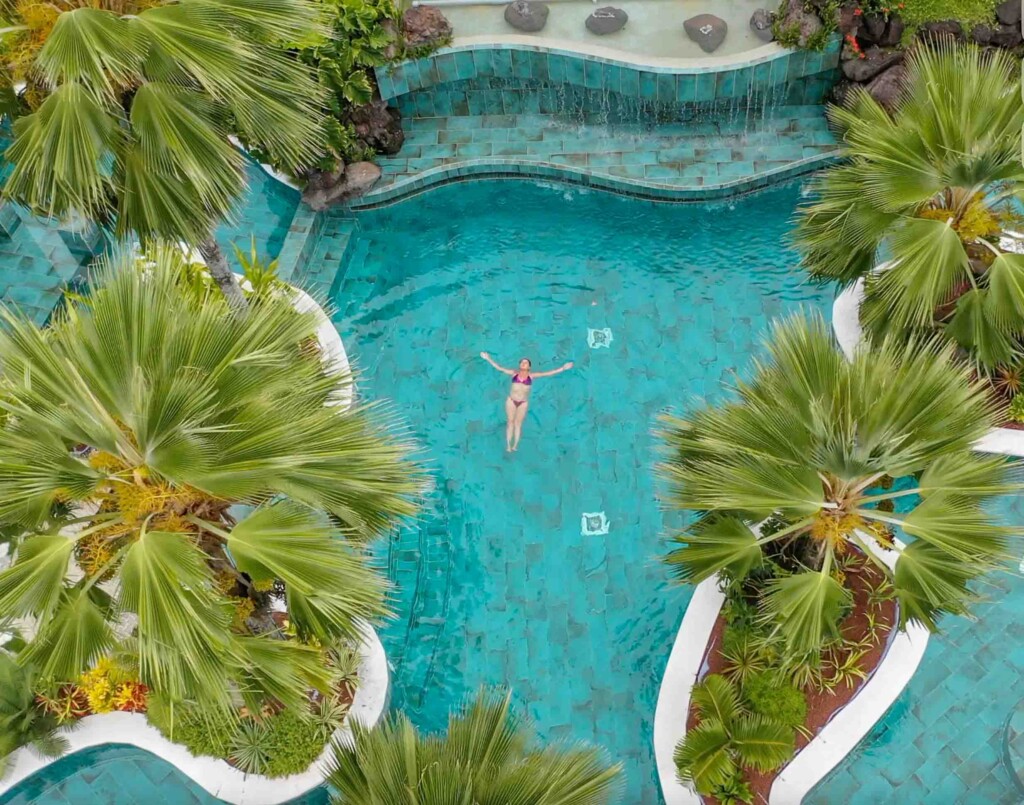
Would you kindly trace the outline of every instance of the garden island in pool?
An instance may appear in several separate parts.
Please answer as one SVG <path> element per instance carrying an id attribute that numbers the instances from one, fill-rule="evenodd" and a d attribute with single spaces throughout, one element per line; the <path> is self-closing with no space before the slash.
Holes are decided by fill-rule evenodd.
<path id="1" fill-rule="evenodd" d="M 319 66 L 337 123 L 317 171 L 298 174 L 239 119 L 215 136 L 248 179 L 231 218 L 171 238 L 200 248 L 205 266 L 185 266 L 176 247 L 121 258 L 104 227 L 42 221 L 11 200 L 0 208 L 0 274 L 5 298 L 55 335 L 45 339 L 0 337 L 1 371 L 16 415 L 0 422 L 0 525 L 18 527 L 0 562 L 0 676 L 17 695 L 0 698 L 0 724 L 22 725 L 0 785 L 0 805 L 165 802 L 436 803 L 432 780 L 478 802 L 507 802 L 509 789 L 538 804 L 573 773 L 592 782 L 581 803 L 822 802 L 1013 803 L 1023 790 L 1020 706 L 1004 697 L 1024 670 L 1021 579 L 1004 571 L 1022 515 L 1009 461 L 1019 441 L 993 397 L 1021 390 L 1024 369 L 967 337 L 987 320 L 943 331 L 984 368 L 985 386 L 949 351 L 920 352 L 898 341 L 857 343 L 871 325 L 872 286 L 807 281 L 870 275 L 877 251 L 942 230 L 991 287 L 1016 300 L 1018 263 L 1001 194 L 941 187 L 899 211 L 913 232 L 881 214 L 865 269 L 822 256 L 847 234 L 820 222 L 849 212 L 830 195 L 855 147 L 841 147 L 824 111 L 842 56 L 831 10 L 787 3 L 775 17 L 745 0 L 730 0 L 711 16 L 693 0 L 627 0 L 597 17 L 627 23 L 618 33 L 595 35 L 589 3 L 445 6 L 455 37 L 438 10 L 416 6 L 401 16 L 384 0 L 347 0 L 333 8 L 337 41 L 299 47 L 301 63 Z M 845 75 L 913 82 L 924 74 L 949 91 L 920 108 L 873 82 L 857 113 L 912 152 L 933 108 L 955 117 L 981 98 L 1016 137 L 1024 107 L 999 56 L 922 48 L 904 56 L 900 15 L 851 1 L 840 18 Z M 182 544 L 194 561 L 159 552 L 166 598 L 195 608 L 160 655 L 171 670 L 186 648 L 216 632 L 249 659 L 214 686 L 229 710 L 204 724 L 207 700 L 153 669 L 147 633 L 160 626 L 139 602 L 141 551 Z M 201 399 L 219 405 L 215 427 L 184 423 L 194 454 L 173 465 L 133 405 L 172 368 L 181 383 L 233 367 L 239 396 L 198 386 L 157 423 Z M 29 483 L 11 443 L 45 422 L 57 422 L 59 466 L 88 469 L 89 484 L 60 479 L 36 523 L 3 502 Z M 453 761 L 413 732 L 467 734 L 451 713 L 492 685 L 465 713 L 476 735 L 525 715 L 543 748 L 524 763 L 525 739 L 507 757 Z M 477 357 L 483 351 L 507 367 L 527 356 L 540 370 L 573 361 L 572 372 L 534 385 L 520 450 L 504 449 L 506 382 Z M 240 333 L 237 367 L 199 350 L 178 367 L 177 333 L 207 326 Z M 964 123 L 942 153 L 985 153 L 1000 184 L 1011 173 L 999 136 Z M 39 355 L 48 343 L 91 395 L 41 396 Z M 258 489 L 219 480 L 240 458 L 236 429 L 261 448 Z M 51 762 L 29 746 L 60 718 L 78 722 L 69 755 Z M 394 789 L 371 758 L 397 746 L 399 730 L 410 778 Z M 308 332 L 278 311 L 282 299 L 299 308 L 293 285 L 317 298 Z M 990 569 L 987 600 L 972 624 L 959 617 L 974 581 Z M 990 320 L 1019 344 L 1024 297 Z M 144 346 L 92 361 L 96 332 Z M 48 652 L 73 607 L 82 624 L 66 653 Z M 134 316 L 155 286 L 176 318 Z M 8 168 L 25 171 L 19 132 L 39 119 L 29 96 Z M 38 406 L 115 426 L 113 440 Z M 140 379 L 131 394 L 114 393 L 121 366 Z M 861 153 L 857 180 L 889 175 Z M 143 511 L 117 490 L 159 492 Z M 133 112 L 130 126 L 145 123 L 146 80 Z M 22 186 L 11 198 L 54 211 Z M 83 511 L 81 532 L 51 523 Z M 1009 42 L 1003 5 L 989 26 Z M 387 709 L 409 720 L 372 729 Z M 322 425 L 323 452 L 301 442 Z M 97 563 L 94 531 L 111 543 Z M 405 456 L 406 440 L 419 446 L 420 465 Z M 258 330 L 264 316 L 285 347 Z M 167 348 L 145 324 L 167 327 Z M 326 463 L 351 446 L 351 461 Z M 113 512 L 127 531 L 108 532 Z"/>

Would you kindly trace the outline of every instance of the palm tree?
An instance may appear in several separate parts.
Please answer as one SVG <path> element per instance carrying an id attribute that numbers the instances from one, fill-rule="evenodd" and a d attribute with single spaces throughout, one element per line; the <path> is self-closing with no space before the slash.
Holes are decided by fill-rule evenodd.
<path id="1" fill-rule="evenodd" d="M 945 44 L 915 49 L 907 58 L 906 83 L 892 116 L 864 91 L 855 92 L 847 108 L 831 108 L 830 117 L 842 133 L 846 163 L 826 170 L 813 185 L 818 199 L 800 210 L 794 240 L 812 277 L 825 282 L 866 280 L 866 300 L 861 314 L 865 324 L 877 334 L 890 329 L 910 332 L 941 330 L 988 370 L 1016 361 L 1024 334 L 1024 266 L 1022 218 L 1013 204 L 1024 190 L 1024 168 L 1019 150 L 1024 111 L 1020 90 L 1019 63 L 1006 52 Z M 888 271 L 872 273 L 883 252 L 891 260 Z"/>
<path id="2" fill-rule="evenodd" d="M 681 781 L 693 784 L 698 793 L 710 795 L 742 774 L 741 768 L 753 768 L 765 773 L 778 768 L 792 756 L 795 745 L 795 733 L 793 728 L 744 712 L 738 689 L 723 676 L 709 675 L 692 689 L 693 705 L 700 717 L 700 723 L 686 734 L 676 747 L 674 759 Z"/>
<path id="3" fill-rule="evenodd" d="M 450 717 L 447 736 L 422 736 L 403 714 L 371 730 L 354 723 L 352 743 L 335 743 L 333 761 L 327 779 L 334 791 L 334 802 L 343 805 L 376 805 L 380 803 L 407 803 L 411 805 L 441 805 L 445 803 L 471 803 L 479 805 L 593 805 L 609 802 L 616 792 L 620 766 L 608 764 L 599 750 L 582 746 L 536 748 L 524 723 L 511 712 L 510 695 L 481 692 L 464 710 Z"/>
<path id="4" fill-rule="evenodd" d="M 409 444 L 389 434 L 374 411 L 335 405 L 339 385 L 351 381 L 323 364 L 315 340 L 316 321 L 294 310 L 287 296 L 255 298 L 246 317 L 226 316 L 227 302 L 211 288 L 199 306 L 179 254 L 165 248 L 139 271 L 131 257 L 118 257 L 99 271 L 95 292 L 68 308 L 44 331 L 9 310 L 0 310 L 0 412 L 0 524 L 20 528 L 13 565 L 0 573 L 0 613 L 35 623 L 35 635 L 17 657 L 49 680 L 69 681 L 117 647 L 136 654 L 140 681 L 169 701 L 200 700 L 227 707 L 233 689 L 253 708 L 269 698 L 285 704 L 302 703 L 310 687 L 323 689 L 332 648 L 357 636 L 357 621 L 385 614 L 385 582 L 371 568 L 361 544 L 414 512 L 423 476 L 408 460 Z"/>
<path id="5" fill-rule="evenodd" d="M 245 189 L 244 159 L 227 138 L 233 132 L 294 170 L 313 163 L 322 151 L 321 90 L 305 66 L 289 56 L 280 42 L 305 40 L 318 31 L 317 6 L 309 0 L 178 0 L 161 4 L 150 0 L 64 0 L 57 6 L 28 1 L 18 3 L 21 24 L 7 28 L 6 51 L 15 55 L 11 81 L 28 80 L 25 98 L 32 111 L 14 122 L 14 139 L 4 156 L 12 166 L 3 193 L 41 215 L 63 218 L 81 216 L 144 240 L 163 239 L 197 246 L 221 288 L 237 310 L 246 302 L 212 234 L 216 224 L 230 215 L 233 204 Z"/>
<path id="6" fill-rule="evenodd" d="M 839 619 L 852 600 L 837 566 L 844 553 L 858 548 L 889 577 L 899 602 L 902 622 L 917 621 L 934 630 L 941 612 L 964 614 L 971 597 L 967 584 L 1007 556 L 1007 539 L 1021 531 L 995 523 L 982 506 L 987 499 L 1011 490 L 1006 459 L 972 452 L 971 445 L 993 425 L 993 407 L 981 383 L 972 379 L 970 369 L 954 359 L 952 345 L 908 344 L 892 335 L 847 362 L 835 346 L 822 317 L 794 317 L 773 326 L 765 358 L 755 362 L 751 381 L 737 383 L 735 400 L 664 420 L 668 459 L 659 469 L 668 484 L 667 505 L 699 514 L 667 559 L 684 581 L 696 583 L 722 572 L 736 581 L 784 557 L 792 570 L 768 581 L 761 612 L 797 654 L 813 651 L 838 634 Z M 902 550 L 894 574 L 867 549 L 870 537 L 889 545 L 896 529 L 911 543 Z M 909 488 L 876 489 L 892 479 L 913 476 Z"/>
<path id="7" fill-rule="evenodd" d="M 56 717 L 37 706 L 35 699 L 38 676 L 34 668 L 22 668 L 7 652 L 0 651 L 0 779 L 4 778 L 11 753 L 26 745 L 45 758 L 56 758 L 68 750 L 68 741 L 58 734 L 59 725 Z"/>

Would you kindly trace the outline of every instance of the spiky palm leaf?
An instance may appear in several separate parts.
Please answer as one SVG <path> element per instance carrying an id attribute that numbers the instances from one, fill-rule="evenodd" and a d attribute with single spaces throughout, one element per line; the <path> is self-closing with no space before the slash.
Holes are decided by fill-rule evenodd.
<path id="1" fill-rule="evenodd" d="M 145 241 L 160 238 L 207 247 L 211 269 L 232 288 L 235 304 L 245 305 L 211 234 L 218 223 L 230 217 L 235 200 L 246 190 L 243 158 L 227 139 L 232 132 L 295 171 L 315 163 L 323 150 L 321 116 L 322 90 L 308 68 L 289 55 L 283 42 L 301 40 L 320 31 L 317 6 L 308 0 L 181 0 L 143 6 L 125 15 L 85 3 L 59 14 L 34 62 L 34 72 L 48 90 L 39 108 L 14 122 L 14 141 L 4 154 L 11 167 L 3 193 L 43 215 L 62 218 L 77 214 L 104 224 L 114 224 L 121 235 L 133 234 Z"/>
<path id="2" fill-rule="evenodd" d="M 559 746 L 535 748 L 525 724 L 511 711 L 510 696 L 481 692 L 465 709 L 451 716 L 447 736 L 421 736 L 403 714 L 371 730 L 354 724 L 352 744 L 336 743 L 328 780 L 335 791 L 335 802 L 350 805 L 407 802 L 422 805 L 441 805 L 445 803 L 472 803 L 476 805 L 588 805 L 608 802 L 616 790 L 620 766 L 609 764 L 599 750 L 581 746 Z"/>
<path id="3" fill-rule="evenodd" d="M 215 582 L 215 570 L 260 582 L 285 581 L 291 623 L 300 638 L 315 638 L 324 645 L 359 636 L 354 621 L 384 614 L 384 582 L 370 567 L 361 544 L 413 512 L 423 476 L 407 459 L 410 445 L 389 435 L 381 418 L 367 407 L 348 409 L 331 404 L 340 384 L 352 382 L 329 368 L 305 344 L 315 333 L 315 321 L 293 309 L 287 298 L 263 300 L 245 318 L 225 317 L 226 303 L 216 296 L 199 308 L 181 282 L 184 267 L 175 250 L 159 250 L 143 272 L 125 255 L 97 273 L 96 290 L 43 331 L 10 310 L 0 310 L 1 408 L 5 414 L 0 442 L 0 524 L 23 529 L 13 565 L 0 573 L 0 613 L 37 619 L 41 629 L 23 655 L 59 678 L 72 678 L 112 647 L 111 623 L 125 614 L 135 615 L 139 626 L 128 641 L 138 657 L 140 680 L 171 700 L 203 698 L 226 705 L 230 680 L 250 702 L 261 696 L 302 705 L 306 689 L 328 684 L 318 653 L 298 642 L 240 635 L 231 630 L 230 604 Z M 82 550 L 99 542 L 102 557 L 82 564 Z M 227 512 L 234 502 L 253 507 L 241 520 Z M 73 527 L 54 511 L 80 510 Z M 84 573 L 71 573 L 73 558 Z"/>
<path id="4" fill-rule="evenodd" d="M 915 49 L 908 57 L 905 87 L 891 116 L 864 91 L 855 92 L 848 107 L 832 109 L 830 116 L 843 133 L 844 153 L 851 164 L 826 170 L 814 185 L 816 200 L 799 210 L 795 242 L 812 277 L 828 282 L 867 279 L 862 318 L 877 334 L 890 330 L 911 332 L 941 328 L 986 368 L 1013 360 L 1024 332 L 1024 287 L 1019 276 L 1019 258 L 1007 252 L 1003 238 L 1016 238 L 1020 220 L 1012 201 L 1024 191 L 1024 170 L 1017 147 L 1024 118 L 1017 65 L 1007 53 L 948 45 Z M 891 268 L 880 274 L 871 274 L 883 250 L 888 254 Z"/>
<path id="5" fill-rule="evenodd" d="M 10 756 L 17 749 L 27 746 L 43 757 L 50 758 L 56 757 L 67 751 L 69 745 L 66 739 L 58 733 L 59 726 L 55 718 L 37 706 L 35 701 L 36 687 L 39 677 L 37 669 L 31 666 L 23 667 L 4 651 L 0 651 L 0 781 L 5 776 Z"/>
<path id="6" fill-rule="evenodd" d="M 767 357 L 756 361 L 751 380 L 737 384 L 735 400 L 664 420 L 669 459 L 658 469 L 668 484 L 667 503 L 673 507 L 703 514 L 691 531 L 677 537 L 681 546 L 666 557 L 684 581 L 700 581 L 724 570 L 739 579 L 764 562 L 767 548 L 803 539 L 816 559 L 804 572 L 768 583 L 762 604 L 764 616 L 785 636 L 792 650 L 806 653 L 833 635 L 849 594 L 832 575 L 836 557 L 852 547 L 864 548 L 863 534 L 894 527 L 916 543 L 906 550 L 893 580 L 903 616 L 933 628 L 941 612 L 962 613 L 970 598 L 965 584 L 1008 556 L 1007 541 L 1021 530 L 995 522 L 983 506 L 986 500 L 1012 489 L 1005 458 L 974 453 L 970 446 L 994 424 L 993 404 L 967 367 L 954 360 L 952 346 L 905 343 L 891 336 L 847 362 L 834 345 L 828 328 L 819 315 L 808 319 L 797 316 L 776 325 L 766 343 Z M 870 493 L 869 488 L 885 477 L 916 476 L 913 488 Z M 774 514 L 787 525 L 766 535 L 755 535 L 759 523 Z M 878 504 L 903 498 L 917 502 L 901 515 Z"/>

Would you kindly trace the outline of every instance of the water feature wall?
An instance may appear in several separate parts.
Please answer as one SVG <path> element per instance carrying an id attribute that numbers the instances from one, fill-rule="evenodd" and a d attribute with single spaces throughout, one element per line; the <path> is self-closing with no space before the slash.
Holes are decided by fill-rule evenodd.
<path id="1" fill-rule="evenodd" d="M 834 81 L 839 59 L 839 43 L 834 41 L 824 52 L 789 51 L 773 45 L 730 59 L 690 60 L 671 65 L 633 63 L 594 55 L 528 45 L 479 45 L 446 47 L 424 58 L 400 62 L 375 68 L 382 98 L 391 101 L 421 90 L 436 89 L 435 96 L 458 104 L 465 103 L 469 114 L 488 113 L 472 110 L 497 106 L 497 99 L 488 100 L 486 92 L 507 92 L 517 85 L 537 89 L 521 82 L 533 82 L 557 92 L 561 86 L 610 94 L 651 104 L 675 107 L 690 104 L 756 104 L 770 98 L 796 104 L 821 103 Z M 468 92 L 464 100 L 458 93 Z"/>

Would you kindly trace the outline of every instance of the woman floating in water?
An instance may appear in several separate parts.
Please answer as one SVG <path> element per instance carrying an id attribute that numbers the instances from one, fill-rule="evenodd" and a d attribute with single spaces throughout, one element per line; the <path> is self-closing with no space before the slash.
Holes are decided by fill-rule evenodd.
<path id="1" fill-rule="evenodd" d="M 496 363 L 487 352 L 481 352 L 480 356 L 502 373 L 512 376 L 510 392 L 505 402 L 505 409 L 507 417 L 506 439 L 508 452 L 515 451 L 520 440 L 522 427 L 529 405 L 529 399 L 533 378 L 546 377 L 559 374 L 573 367 L 573 362 L 568 362 L 558 369 L 544 372 L 531 373 L 531 360 L 526 358 L 520 359 L 518 371 L 505 368 Z"/>

